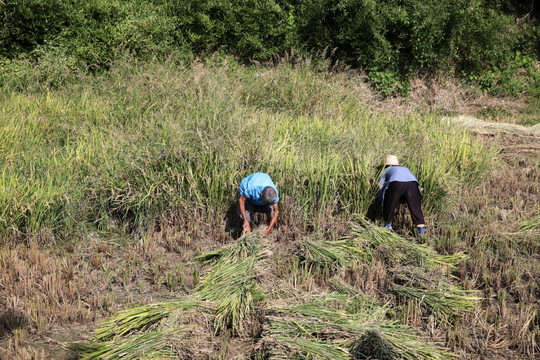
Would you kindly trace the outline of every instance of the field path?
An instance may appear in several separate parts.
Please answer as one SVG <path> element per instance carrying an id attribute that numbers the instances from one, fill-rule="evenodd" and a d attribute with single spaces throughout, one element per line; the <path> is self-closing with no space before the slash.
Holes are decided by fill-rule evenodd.
<path id="1" fill-rule="evenodd" d="M 536 138 L 537 141 L 540 141 L 540 123 L 533 126 L 524 126 L 515 124 L 485 121 L 466 115 L 462 115 L 454 118 L 444 117 L 442 120 L 448 123 L 453 123 L 461 126 L 469 130 L 477 133 L 486 135 L 505 134 L 509 134 L 517 136 L 529 137 Z"/>
<path id="2" fill-rule="evenodd" d="M 443 117 L 442 121 L 448 124 L 456 124 L 470 131 L 483 135 L 503 135 L 506 140 L 498 142 L 504 148 L 503 152 L 507 154 L 518 154 L 535 157 L 540 156 L 540 123 L 533 126 L 524 126 L 515 124 L 496 122 L 491 122 L 485 121 L 466 115 L 455 117 Z"/>

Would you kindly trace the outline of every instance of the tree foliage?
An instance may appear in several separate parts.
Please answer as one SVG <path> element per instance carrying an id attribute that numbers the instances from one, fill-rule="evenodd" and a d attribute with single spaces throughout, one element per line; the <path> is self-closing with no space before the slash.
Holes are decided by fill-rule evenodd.
<path id="1" fill-rule="evenodd" d="M 234 55 L 241 61 L 266 61 L 293 49 L 306 56 L 315 56 L 330 48 L 334 60 L 367 71 L 373 82 L 388 87 L 398 81 L 404 83 L 419 72 L 455 72 L 466 76 L 469 80 L 481 79 L 479 84 L 489 89 L 500 78 L 499 73 L 516 60 L 516 54 L 538 61 L 540 50 L 540 27 L 534 2 L 501 0 L 489 2 L 484 0 L 243 0 L 236 1 L 216 0 L 89 0 L 5 0 L 0 3 L 0 58 L 33 57 L 39 59 L 45 53 L 66 59 L 74 67 L 93 70 L 108 67 L 120 49 L 130 51 L 138 57 L 181 55 L 185 57 L 219 51 Z"/>

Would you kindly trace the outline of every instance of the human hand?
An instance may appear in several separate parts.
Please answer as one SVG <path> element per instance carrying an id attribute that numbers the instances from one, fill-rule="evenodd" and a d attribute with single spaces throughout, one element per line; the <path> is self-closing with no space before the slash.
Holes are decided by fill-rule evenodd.
<path id="1" fill-rule="evenodd" d="M 243 225 L 243 233 L 244 235 L 247 234 L 251 232 L 251 228 L 249 222 L 245 222 Z"/>
<path id="2" fill-rule="evenodd" d="M 270 230 L 272 229 L 268 228 L 264 230 L 263 229 L 263 234 L 264 236 L 268 236 L 270 232 Z"/>

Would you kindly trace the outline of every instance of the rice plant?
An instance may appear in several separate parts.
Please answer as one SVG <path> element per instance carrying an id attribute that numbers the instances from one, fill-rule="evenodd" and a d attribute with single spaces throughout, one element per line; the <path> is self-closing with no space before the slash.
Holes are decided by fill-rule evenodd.
<path id="1" fill-rule="evenodd" d="M 356 247 L 347 240 L 329 241 L 315 241 L 305 240 L 299 245 L 298 256 L 300 256 L 303 262 L 311 269 L 315 269 L 320 270 L 325 273 L 331 273 L 346 266 L 350 266 L 352 260 L 364 257 L 365 253 L 360 248 Z"/>
<path id="2" fill-rule="evenodd" d="M 443 320 L 448 321 L 448 317 L 456 316 L 464 312 L 474 311 L 476 304 L 482 299 L 477 296 L 477 291 L 463 290 L 447 281 L 441 279 L 441 272 L 435 271 L 440 267 L 451 269 L 466 258 L 465 254 L 442 255 L 437 254 L 431 247 L 410 241 L 384 229 L 375 226 L 362 218 L 358 218 L 359 225 L 353 225 L 350 236 L 368 251 L 369 249 L 373 252 L 382 250 L 387 261 L 394 266 L 394 272 L 397 280 L 407 282 L 407 287 L 396 284 L 393 287 L 394 292 L 406 298 L 419 301 Z"/>
<path id="3" fill-rule="evenodd" d="M 341 281 L 336 278 L 330 279 L 330 286 L 339 294 L 348 296 L 348 300 L 346 303 L 346 310 L 350 313 L 355 313 L 365 311 L 374 313 L 378 311 L 379 312 L 386 312 L 390 311 L 387 304 L 383 304 L 373 297 L 363 293 L 347 284 Z"/>
<path id="4" fill-rule="evenodd" d="M 255 262 L 253 258 L 247 258 L 234 263 L 222 264 L 213 269 L 213 271 L 203 278 L 201 283 L 196 290 L 201 300 L 213 301 L 217 303 L 217 311 L 215 319 L 215 332 L 218 333 L 229 329 L 235 333 L 243 333 L 244 329 L 244 321 L 254 314 L 256 304 L 264 298 L 264 293 L 254 281 L 257 275 L 254 272 L 254 268 Z"/>
<path id="5" fill-rule="evenodd" d="M 428 269 L 434 269 L 441 266 L 448 268 L 452 268 L 459 263 L 467 258 L 466 254 L 459 253 L 448 255 L 441 255 L 427 245 L 417 243 L 408 239 L 402 237 L 397 234 L 376 226 L 363 217 L 356 217 L 358 223 L 353 224 L 350 234 L 348 238 L 366 251 L 372 254 L 376 251 L 383 254 L 388 262 L 404 265 L 411 265 L 422 266 Z"/>
<path id="6" fill-rule="evenodd" d="M 217 310 L 214 322 L 215 326 L 215 334 L 230 331 L 234 334 L 245 334 L 245 322 L 255 315 L 257 304 L 266 296 L 256 281 L 259 275 L 256 265 L 261 258 L 260 254 L 264 247 L 256 236 L 246 236 L 243 240 L 228 249 L 223 254 L 202 278 L 201 282 L 195 290 L 199 298 L 204 301 L 211 301 L 217 303 Z M 204 255 L 202 259 L 208 259 Z"/>
<path id="7" fill-rule="evenodd" d="M 221 248 L 213 251 L 206 252 L 195 257 L 194 260 L 204 263 L 208 263 L 218 261 L 222 258 L 243 258 L 255 255 L 261 250 L 260 238 L 255 232 L 241 237 L 230 246 Z"/>
<path id="8" fill-rule="evenodd" d="M 240 179 L 255 168 L 270 173 L 279 184 L 280 193 L 289 198 L 305 220 L 331 213 L 365 214 L 375 199 L 377 168 L 386 152 L 395 152 L 407 162 L 425 187 L 428 207 L 439 210 L 458 185 L 477 181 L 493 162 L 484 154 L 491 150 L 464 132 L 457 132 L 432 115 L 395 116 L 382 113 L 373 116 L 368 104 L 359 103 L 356 93 L 357 81 L 344 76 L 327 77 L 310 68 L 300 69 L 284 63 L 275 68 L 234 66 L 231 59 L 229 72 L 210 59 L 197 70 L 189 64 L 118 62 L 112 72 L 81 83 L 71 83 L 57 89 L 39 88 L 32 94 L 10 91 L 0 93 L 0 150 L 5 191 L 1 196 L 0 233 L 34 233 L 42 226 L 64 234 L 87 228 L 94 230 L 140 232 L 150 228 L 163 217 L 169 218 L 195 206 L 210 214 L 222 213 L 233 200 Z M 410 143 L 404 147 L 382 145 Z"/>
<path id="9" fill-rule="evenodd" d="M 476 305 L 482 298 L 477 296 L 477 291 L 463 290 L 453 286 L 448 286 L 437 288 L 430 288 L 408 287 L 397 285 L 393 285 L 393 291 L 402 296 L 417 301 L 421 304 L 425 304 L 427 308 L 434 312 L 435 314 L 440 313 L 449 317 L 462 315 L 465 312 L 471 312 L 475 309 Z"/>
<path id="10" fill-rule="evenodd" d="M 274 307 L 276 313 L 269 317 L 270 324 L 266 340 L 272 344 L 271 358 L 298 358 L 327 359 L 349 359 L 356 346 L 358 352 L 358 341 L 372 333 L 377 333 L 396 358 L 411 359 L 443 359 L 448 357 L 449 353 L 433 344 L 424 342 L 407 327 L 386 320 L 384 311 L 377 312 L 367 311 L 349 313 L 346 309 L 349 300 L 347 296 L 332 294 L 322 296 L 304 297 L 290 301 L 291 305 Z"/>
<path id="11" fill-rule="evenodd" d="M 182 301 L 175 301 L 144 305 L 130 309 L 124 310 L 113 316 L 108 318 L 100 323 L 101 327 L 95 331 L 95 339 L 101 342 L 128 335 L 134 332 L 147 330 L 152 326 L 158 323 L 163 319 L 166 318 L 174 311 L 180 310 L 185 311 L 198 308 L 209 310 L 208 305 L 200 302 L 184 300 Z"/>
<path id="12" fill-rule="evenodd" d="M 409 268 L 404 268 L 399 271 L 397 278 L 401 285 L 396 284 L 391 288 L 395 293 L 404 298 L 416 301 L 426 308 L 441 320 L 449 322 L 451 318 L 459 316 L 465 313 L 474 311 L 477 305 L 482 299 L 477 290 L 464 290 L 449 282 L 446 278 L 439 276 L 432 276 L 421 269 Z"/>
<path id="13" fill-rule="evenodd" d="M 351 359 L 347 348 L 333 343 L 321 341 L 314 339 L 308 339 L 301 337 L 294 337 L 276 336 L 275 338 L 278 343 L 277 349 L 271 352 L 270 359 L 310 359 L 347 360 Z"/>
<path id="14" fill-rule="evenodd" d="M 103 360 L 124 359 L 131 360 L 148 359 L 171 358 L 175 355 L 170 344 L 174 332 L 182 331 L 186 331 L 188 327 L 184 327 L 175 330 L 161 331 L 143 333 L 126 338 L 112 340 L 110 341 L 97 342 L 86 345 L 74 344 L 69 347 L 76 352 L 81 360 Z"/>

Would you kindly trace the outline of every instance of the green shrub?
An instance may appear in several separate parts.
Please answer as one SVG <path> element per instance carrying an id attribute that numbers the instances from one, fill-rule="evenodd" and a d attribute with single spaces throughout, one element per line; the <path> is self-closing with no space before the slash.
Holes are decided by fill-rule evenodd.
<path id="1" fill-rule="evenodd" d="M 0 28 L 0 49 L 4 56 L 11 58 L 24 54 L 31 54 L 39 59 L 50 52 L 54 56 L 66 57 L 80 68 L 93 70 L 101 68 L 107 69 L 121 51 L 126 50 L 133 53 L 138 57 L 156 56 L 175 53 L 176 49 L 173 39 L 174 21 L 165 14 L 165 9 L 150 2 L 137 0 L 127 1 L 111 0 L 103 0 L 83 1 L 79 0 L 59 1 L 55 0 L 33 1 L 23 1 L 11 0 L 0 6 L 0 18 L 5 18 L 5 23 Z"/>
<path id="2" fill-rule="evenodd" d="M 365 69 L 374 79 L 390 74 L 399 80 L 399 92 L 406 93 L 408 80 L 418 72 L 460 71 L 484 88 L 491 88 L 497 82 L 496 69 L 504 70 L 517 51 L 534 59 L 538 59 L 540 34 L 536 18 L 531 16 L 517 24 L 515 14 L 523 14 L 523 7 L 503 2 L 488 4 L 481 0 L 406 1 L 392 0 L 278 0 L 266 1 L 246 0 L 239 2 L 220 0 L 185 1 L 99 0 L 86 1 L 76 0 L 59 1 L 55 0 L 8 0 L 0 4 L 0 55 L 11 59 L 23 55 L 39 59 L 46 53 L 64 57 L 81 68 L 93 70 L 107 67 L 125 50 L 141 58 L 211 53 L 216 51 L 234 55 L 242 61 L 256 60 L 265 61 L 294 49 L 304 55 L 330 55 L 334 61 Z M 390 90 L 383 82 L 381 89 L 383 94 Z"/>
<path id="3" fill-rule="evenodd" d="M 267 60 L 276 54 L 282 54 L 297 44 L 292 43 L 291 34 L 294 29 L 294 17 L 291 6 L 286 2 L 273 0 L 269 1 L 246 0 L 238 2 L 207 0 L 189 0 L 167 5 L 169 15 L 174 18 L 176 25 L 175 34 L 177 43 L 188 47 L 197 53 L 219 51 L 237 56 L 241 59 Z"/>
<path id="4" fill-rule="evenodd" d="M 71 1 L 53 0 L 5 0 L 0 3 L 0 56 L 11 57 L 15 57 L 22 53 L 27 53 L 44 44 L 48 40 L 53 38 L 59 34 L 63 28 L 69 25 L 70 21 Z"/>
<path id="5" fill-rule="evenodd" d="M 307 57 L 329 57 L 334 64 L 340 63 L 366 70 L 373 86 L 385 96 L 398 93 L 407 96 L 409 80 L 419 73 L 456 72 L 483 90 L 514 94 L 532 90 L 534 83 L 515 75 L 517 66 L 524 57 L 536 62 L 540 52 L 540 28 L 535 14 L 529 14 L 516 23 L 516 15 L 524 16 L 524 7 L 503 1 L 489 4 L 481 0 L 429 0 L 425 1 L 415 0 L 279 0 L 265 1 L 247 0 L 236 2 L 221 0 L 183 1 L 59 0 L 7 0 L 0 5 L 0 57 L 11 59 L 22 57 L 36 63 L 54 58 L 63 59 L 68 68 L 95 72 L 109 69 L 113 62 L 129 53 L 139 59 L 172 57 L 185 58 L 216 52 L 233 55 L 242 62 L 270 60 L 294 50 Z M 514 57 L 518 51 L 521 55 L 521 60 Z"/>

